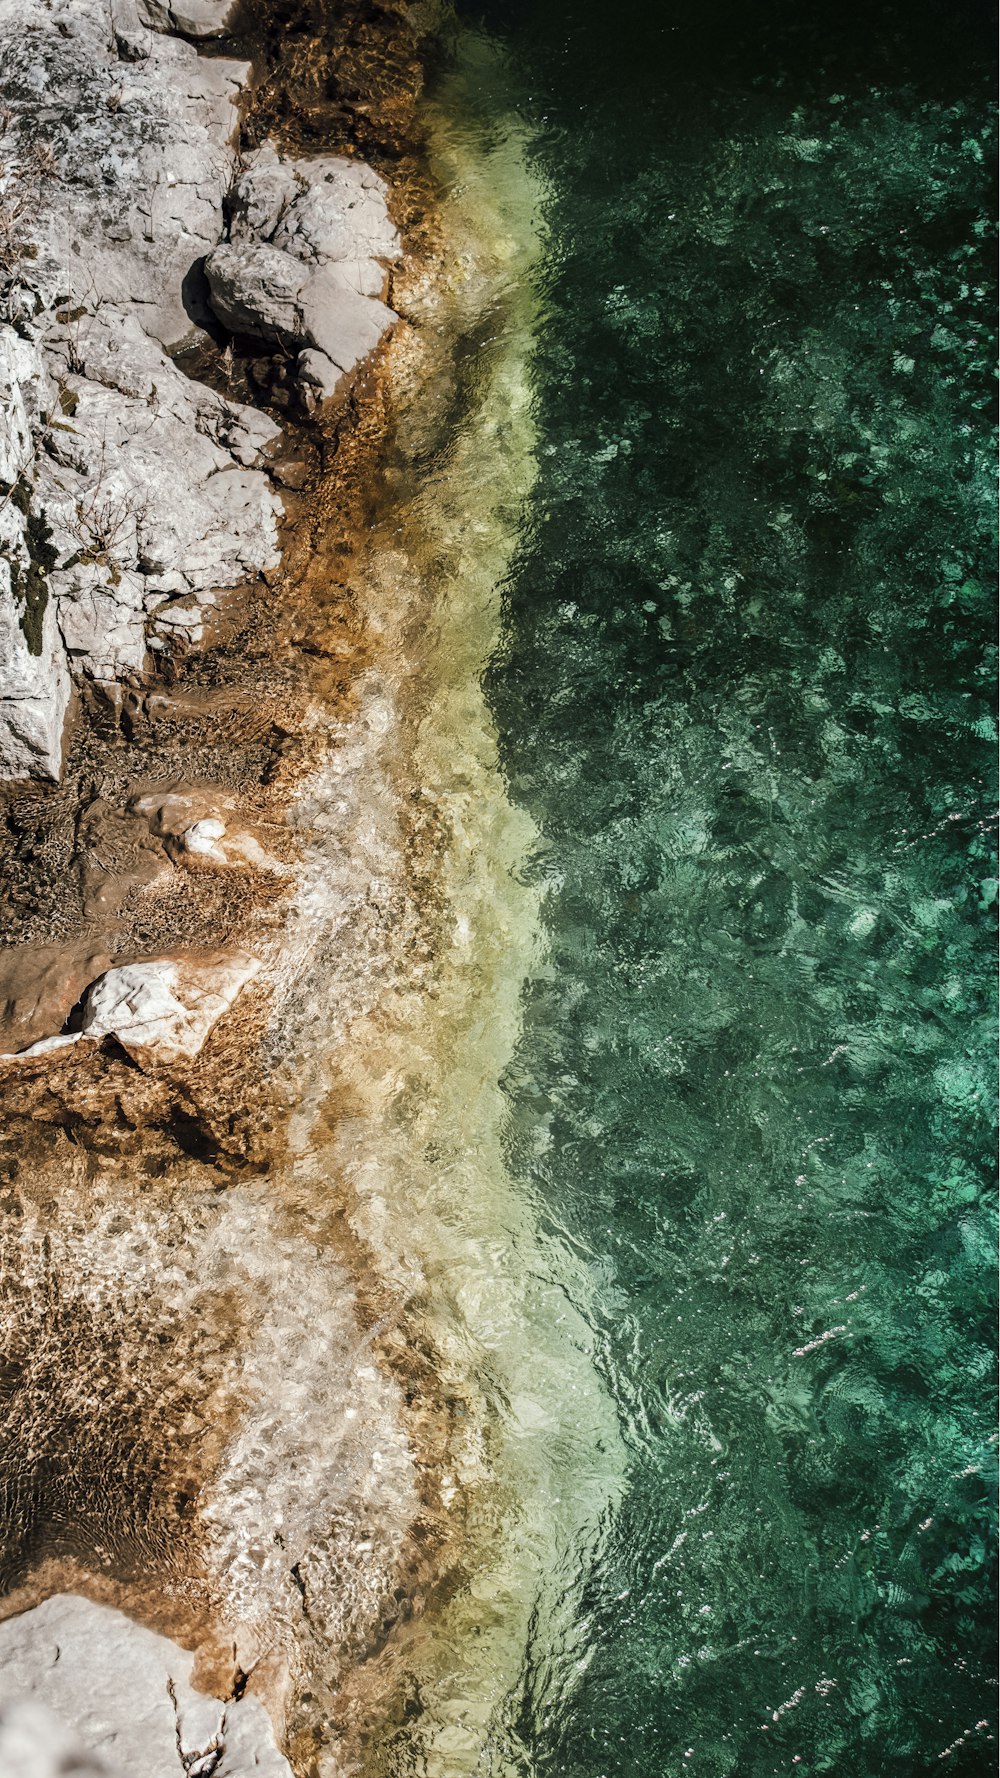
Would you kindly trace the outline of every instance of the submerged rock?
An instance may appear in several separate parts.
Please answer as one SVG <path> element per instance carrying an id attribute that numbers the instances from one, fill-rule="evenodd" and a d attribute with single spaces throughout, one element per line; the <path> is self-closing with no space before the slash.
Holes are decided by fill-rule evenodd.
<path id="1" fill-rule="evenodd" d="M 97 1038 L 113 1035 L 136 1061 L 168 1063 L 196 1057 L 217 1021 L 227 1012 L 246 983 L 260 971 L 260 961 L 243 952 L 217 952 L 191 956 L 172 956 L 126 965 L 105 972 L 88 991 L 83 1011 L 82 1029 L 85 1036 Z"/>
<path id="2" fill-rule="evenodd" d="M 22 1766 L 24 1778 L 48 1778 L 56 1773 L 105 1774 L 133 1778 L 262 1778 L 291 1778 L 291 1767 L 277 1748 L 269 1716 L 258 1698 L 220 1699 L 195 1691 L 190 1681 L 195 1656 L 111 1608 L 71 1594 L 61 1594 L 0 1625 L 0 1753 L 12 1744 L 28 1750 Z M 5 1763 L 3 1770 L 13 1778 L 19 1768 Z"/>
<path id="3" fill-rule="evenodd" d="M 84 940 L 60 945 L 41 946 L 21 945 L 0 953 L 0 1053 L 22 1051 L 43 1041 L 51 1048 L 56 1044 L 56 1036 L 91 982 L 108 968 L 112 958 L 104 945 Z"/>

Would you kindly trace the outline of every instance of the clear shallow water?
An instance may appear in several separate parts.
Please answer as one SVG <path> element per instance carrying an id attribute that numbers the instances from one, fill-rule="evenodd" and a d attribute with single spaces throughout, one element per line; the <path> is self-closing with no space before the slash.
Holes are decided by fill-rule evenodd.
<path id="1" fill-rule="evenodd" d="M 547 248 L 534 364 L 537 466 L 488 686 L 509 791 L 540 830 L 529 874 L 543 890 L 547 959 L 528 985 L 522 1041 L 506 1075 L 508 1167 L 533 1192 L 545 1232 L 582 1258 L 595 1284 L 586 1311 L 628 1452 L 628 1497 L 586 1577 L 571 1653 L 576 1686 L 554 1685 L 545 1621 L 536 1622 L 514 1739 L 527 1768 L 581 1778 L 704 1774 L 986 1772 L 995 1769 L 990 1650 L 993 1055 L 990 826 L 993 756 L 985 240 L 990 212 L 982 17 L 933 7 L 780 12 L 573 7 L 524 0 L 487 19 L 519 70 L 546 198 Z"/>

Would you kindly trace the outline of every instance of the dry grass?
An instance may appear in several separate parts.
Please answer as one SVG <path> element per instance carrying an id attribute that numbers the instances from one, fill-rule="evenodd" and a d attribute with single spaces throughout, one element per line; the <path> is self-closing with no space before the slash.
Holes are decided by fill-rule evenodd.
<path id="1" fill-rule="evenodd" d="M 0 252 L 0 279 L 9 280 L 14 277 L 24 260 L 34 257 L 36 249 L 31 239 L 32 226 L 39 212 L 43 184 L 58 178 L 59 166 L 49 142 L 36 141 L 27 148 L 9 147 L 13 115 L 7 106 L 0 110 Z"/>

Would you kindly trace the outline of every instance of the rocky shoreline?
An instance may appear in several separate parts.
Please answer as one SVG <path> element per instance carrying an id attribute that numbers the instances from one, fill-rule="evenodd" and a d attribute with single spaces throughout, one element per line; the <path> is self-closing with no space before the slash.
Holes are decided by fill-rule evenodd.
<path id="1" fill-rule="evenodd" d="M 354 373 L 396 318 L 381 299 L 401 243 L 387 212 L 385 182 L 362 162 L 332 155 L 290 156 L 266 140 L 254 151 L 240 149 L 238 106 L 252 66 L 161 34 L 163 7 L 46 5 L 0 17 L 5 131 L 2 145 L 8 242 L 0 332 L 0 626 L 0 773 L 9 780 L 62 780 L 67 727 L 79 726 L 81 700 L 110 720 L 133 724 L 136 704 L 167 703 L 182 662 L 249 582 L 272 583 L 280 564 L 281 486 L 305 481 L 305 465 L 280 461 L 282 428 L 272 414 L 185 375 L 174 356 L 216 344 L 230 383 L 234 345 L 256 351 L 262 382 L 278 358 L 287 386 L 269 393 L 305 420 L 320 405 L 344 400 Z M 110 934 L 93 932 L 103 913 L 119 923 L 120 903 L 138 886 L 154 889 L 186 862 L 280 876 L 283 868 L 220 784 L 147 783 L 110 817 L 132 865 L 82 889 L 88 957 L 116 947 Z M 30 959 L 10 952 L 0 968 L 6 1011 L 3 1048 L 23 1053 L 88 1036 L 95 1016 L 85 1003 L 74 1030 L 63 1032 L 88 966 L 74 936 L 60 983 L 59 956 L 49 946 L 45 990 L 36 1000 L 21 981 Z M 164 969 L 184 980 L 184 957 L 171 952 L 149 962 L 129 956 L 130 976 L 102 989 L 105 1012 L 99 1035 L 127 1036 L 139 994 L 144 1047 L 185 1020 L 164 1001 Z M 195 8 L 202 32 L 221 29 L 228 7 Z M 202 955 L 192 993 L 203 991 L 213 964 Z M 228 1005 L 234 980 L 231 970 L 215 986 Z M 116 1024 L 107 1024 L 110 993 L 121 1008 Z M 109 845 L 99 810 L 100 845 Z"/>
<path id="2" fill-rule="evenodd" d="M 419 210 L 358 155 L 381 144 L 413 188 L 412 123 L 420 43 L 402 8 L 238 7 L 202 0 L 169 7 L 154 0 L 36 0 L 0 7 L 2 163 L 0 309 L 0 853 L 8 894 L 0 967 L 3 1393 L 3 1625 L 0 1637 L 0 1757 L 42 1775 L 81 1731 L 89 1770 L 153 1772 L 273 1773 L 315 1770 L 309 1746 L 332 1737 L 334 1679 L 403 1597 L 404 1546 L 421 1501 L 401 1385 L 374 1365 L 385 1296 L 338 1223 L 343 1209 L 267 1185 L 286 1164 L 288 1118 L 303 1089 L 289 1032 L 310 944 L 337 917 L 308 910 L 309 783 L 350 730 L 372 644 L 345 572 L 377 488 L 390 407 L 378 347 L 394 323 L 390 278 L 402 252 L 398 222 L 419 236 Z M 54 1682 L 49 1643 L 73 1652 Z"/>

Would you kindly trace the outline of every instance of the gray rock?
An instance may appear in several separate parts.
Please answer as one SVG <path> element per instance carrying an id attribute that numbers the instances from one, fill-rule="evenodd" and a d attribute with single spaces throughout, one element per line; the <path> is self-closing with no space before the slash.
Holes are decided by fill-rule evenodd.
<path id="1" fill-rule="evenodd" d="M 24 1778 L 49 1778 L 49 1773 L 128 1774 L 130 1778 L 176 1778 L 203 1772 L 221 1778 L 292 1778 L 290 1765 L 277 1748 L 268 1714 L 259 1700 L 248 1694 L 238 1701 L 214 1699 L 194 1690 L 191 1681 L 194 1655 L 107 1606 L 63 1593 L 0 1626 L 0 1738 L 11 1719 L 42 1748 L 35 1765 L 24 1766 Z M 58 1749 L 64 1764 L 44 1766 L 46 1736 Z"/>
<path id="2" fill-rule="evenodd" d="M 45 176 L 34 179 L 26 243 L 32 246 L 6 299 L 9 315 L 33 316 L 38 304 L 94 307 L 102 301 L 141 304 L 146 330 L 169 345 L 181 342 L 197 319 L 197 264 L 223 233 L 223 201 L 233 177 L 237 98 L 249 65 L 222 58 L 200 58 L 191 44 L 150 32 L 144 41 L 138 17 L 125 8 L 110 30 L 106 0 L 0 0 L 0 92 L 17 117 L 21 132 L 50 158 Z M 199 11 L 220 13 L 208 0 L 184 0 L 183 8 L 163 7 L 164 16 L 182 9 L 192 26 Z M 117 44 L 120 35 L 130 59 L 120 60 Z"/>
<path id="3" fill-rule="evenodd" d="M 293 342 L 303 337 L 304 327 L 301 296 L 311 274 L 300 260 L 270 245 L 248 240 L 218 246 L 206 257 L 205 270 L 210 289 L 213 310 L 232 333 L 253 334 L 276 344 Z"/>
<path id="4" fill-rule="evenodd" d="M 109 306 L 75 324 L 73 340 L 55 339 L 50 350 L 73 412 L 47 439 L 47 452 L 37 475 L 38 498 L 64 565 L 50 577 L 62 639 L 74 667 L 104 684 L 143 673 L 150 630 L 198 641 L 202 630 L 201 607 L 214 601 L 215 589 L 230 587 L 278 564 L 277 520 L 283 508 L 267 477 L 249 467 L 279 432 L 273 421 L 186 378 L 130 313 Z M 172 601 L 187 600 L 181 616 Z"/>
<path id="5" fill-rule="evenodd" d="M 241 169 L 233 192 L 232 241 L 222 244 L 224 202 L 236 173 L 234 104 L 249 64 L 198 54 L 192 44 L 161 34 L 218 35 L 231 11 L 229 0 L 0 0 L 0 94 L 12 116 L 0 135 L 0 196 L 16 206 L 24 254 L 0 275 L 0 776 L 58 778 L 72 675 L 137 685 L 155 656 L 198 644 L 218 593 L 277 566 L 281 502 L 262 466 L 279 430 L 269 418 L 185 377 L 166 352 L 209 317 L 208 294 L 227 325 L 296 351 L 306 406 L 327 400 L 396 318 L 382 300 L 389 264 L 400 252 L 383 181 L 362 163 L 341 157 L 285 158 L 267 144 Z M 25 507 L 48 524 L 55 567 L 32 563 Z"/>
<path id="6" fill-rule="evenodd" d="M 36 1702 L 22 1700 L 0 1707 L 0 1771 L 4 1778 L 126 1778 L 120 1767 L 112 1767 L 97 1754 L 86 1749 L 75 1734 L 49 1710 Z"/>
<path id="7" fill-rule="evenodd" d="M 267 142 L 243 169 L 234 186 L 231 199 L 232 239 L 263 239 L 307 261 L 324 264 L 336 261 L 394 261 L 400 257 L 400 239 L 387 211 L 388 186 L 367 164 L 340 156 L 283 157 Z M 376 265 L 381 291 L 385 270 Z"/>
<path id="8" fill-rule="evenodd" d="M 194 955 L 165 957 L 109 970 L 90 987 L 84 1006 L 82 1025 L 84 1035 L 95 1038 L 113 1035 L 137 1062 L 171 1063 L 196 1056 L 219 1019 L 227 1012 L 246 983 L 260 971 L 258 959 L 241 952 L 213 952 Z"/>
<path id="9" fill-rule="evenodd" d="M 23 631 L 23 601 L 12 591 L 11 562 L 0 559 L 0 777 L 14 779 L 31 777 L 58 780 L 62 768 L 63 734 L 71 687 L 65 657 L 56 626 L 54 605 L 50 600 L 42 619 L 40 653 L 32 653 Z"/>
<path id="10" fill-rule="evenodd" d="M 218 246 L 205 260 L 213 307 L 221 320 L 232 332 L 252 334 L 276 343 L 317 349 L 343 373 L 352 370 L 376 345 L 397 316 L 380 301 L 361 293 L 344 280 L 339 268 L 330 264 L 311 271 L 306 263 L 274 246 L 239 242 Z"/>
<path id="11" fill-rule="evenodd" d="M 19 337 L 11 327 L 0 326 L 0 777 L 36 777 L 57 779 L 61 769 L 63 730 L 70 692 L 70 680 L 51 602 L 46 607 L 32 645 L 25 630 L 31 630 L 26 599 L 31 560 L 24 503 L 37 510 L 34 487 L 36 445 L 52 395 L 38 346 Z"/>
<path id="12" fill-rule="evenodd" d="M 375 348 L 383 334 L 397 318 L 383 303 L 366 296 L 341 282 L 338 267 L 328 267 L 314 273 L 303 290 L 302 301 L 305 339 L 347 373 Z"/>
<path id="13" fill-rule="evenodd" d="M 386 284 L 386 264 L 400 256 L 399 236 L 388 214 L 385 183 L 365 164 L 330 155 L 308 159 L 283 159 L 267 144 L 238 178 L 233 193 L 232 241 L 212 251 L 205 263 L 213 308 L 229 330 L 307 349 L 299 363 L 301 383 L 316 399 L 328 399 L 342 374 L 351 371 L 374 347 L 397 316 L 380 300 Z"/>
<path id="14" fill-rule="evenodd" d="M 309 348 L 300 353 L 296 368 L 296 379 L 309 407 L 327 400 L 333 396 L 343 376 L 341 369 L 325 353 Z"/>
<path id="15" fill-rule="evenodd" d="M 197 38 L 208 38 L 222 35 L 235 9 L 235 0 L 139 0 L 139 16 L 152 28 L 159 31 L 176 31 L 184 35 Z"/>

